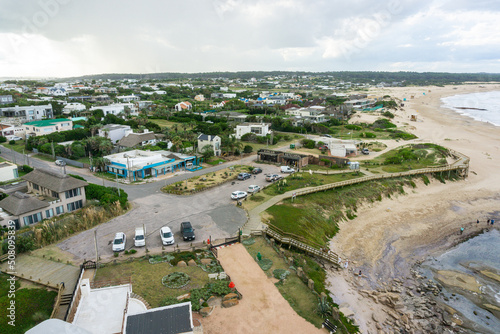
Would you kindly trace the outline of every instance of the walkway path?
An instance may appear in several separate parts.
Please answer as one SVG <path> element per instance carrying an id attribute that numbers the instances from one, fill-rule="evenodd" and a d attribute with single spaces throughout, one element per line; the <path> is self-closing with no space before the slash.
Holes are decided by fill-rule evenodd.
<path id="1" fill-rule="evenodd" d="M 242 293 L 243 297 L 238 305 L 225 309 L 217 307 L 210 316 L 202 320 L 204 333 L 223 333 L 227 332 L 244 334 L 249 333 L 323 333 L 326 331 L 318 329 L 297 314 L 279 292 L 275 286 L 272 279 L 268 278 L 256 262 L 241 244 L 218 249 L 218 258 L 225 270 L 229 274 L 237 289 Z"/>
<path id="2" fill-rule="evenodd" d="M 59 283 L 64 282 L 65 286 L 65 293 L 72 293 L 78 279 L 80 272 L 79 267 L 71 265 L 53 261 L 38 257 L 24 254 L 19 254 L 16 258 L 15 271 L 20 278 L 23 273 L 23 277 L 32 281 L 36 281 L 40 280 L 41 283 L 46 284 L 50 282 L 48 285 L 55 287 Z M 4 262 L 0 267 L 1 272 L 9 272 L 7 262 Z"/>

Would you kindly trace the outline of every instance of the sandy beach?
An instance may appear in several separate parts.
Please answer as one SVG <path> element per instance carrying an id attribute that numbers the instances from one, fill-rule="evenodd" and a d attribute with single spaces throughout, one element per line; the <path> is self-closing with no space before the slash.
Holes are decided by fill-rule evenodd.
<path id="1" fill-rule="evenodd" d="M 401 195 L 372 204 L 366 204 L 359 209 L 355 219 L 340 224 L 340 232 L 331 240 L 330 248 L 352 262 L 348 271 L 330 271 L 328 279 L 334 300 L 347 310 L 351 310 L 362 333 L 385 333 L 389 325 L 406 329 L 439 332 L 438 326 L 441 319 L 429 317 L 423 321 L 414 319 L 416 309 L 407 304 L 417 303 L 409 291 L 417 284 L 412 266 L 428 256 L 446 250 L 469 236 L 479 233 L 486 225 L 486 219 L 499 214 L 500 186 L 500 174 L 497 169 L 500 164 L 500 127 L 474 120 L 441 106 L 441 97 L 500 89 L 498 84 L 482 87 L 478 84 L 453 87 L 409 87 L 378 89 L 370 91 L 369 95 L 389 95 L 402 101 L 406 98 L 404 109 L 396 112 L 394 121 L 399 127 L 404 126 L 419 138 L 408 142 L 398 142 L 402 145 L 411 142 L 431 142 L 456 150 L 470 157 L 470 171 L 467 180 L 443 183 L 431 179 L 431 185 L 425 186 L 423 182 L 417 182 L 417 189 L 406 189 L 406 195 Z M 369 120 L 375 116 L 353 117 L 353 122 Z M 413 114 L 417 115 L 418 122 L 411 122 L 409 118 Z M 461 325 L 459 317 L 455 315 L 455 325 Z M 421 302 L 428 309 L 433 303 Z M 466 228 L 462 236 L 459 232 L 461 227 Z M 362 277 L 354 276 L 362 270 Z M 477 225 L 477 218 L 483 223 Z"/>

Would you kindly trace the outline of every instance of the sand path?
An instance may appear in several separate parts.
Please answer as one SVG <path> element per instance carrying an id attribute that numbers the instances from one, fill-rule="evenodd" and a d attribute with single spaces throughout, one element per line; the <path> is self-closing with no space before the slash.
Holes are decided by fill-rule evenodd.
<path id="1" fill-rule="evenodd" d="M 269 279 L 255 261 L 240 243 L 229 247 L 218 249 L 218 257 L 222 265 L 243 296 L 238 305 L 228 309 L 217 307 L 210 316 L 201 320 L 204 332 L 208 334 L 223 333 L 229 333 L 228 328 L 233 333 L 326 333 L 322 330 L 318 329 L 298 315 L 281 295 L 271 279 Z"/>

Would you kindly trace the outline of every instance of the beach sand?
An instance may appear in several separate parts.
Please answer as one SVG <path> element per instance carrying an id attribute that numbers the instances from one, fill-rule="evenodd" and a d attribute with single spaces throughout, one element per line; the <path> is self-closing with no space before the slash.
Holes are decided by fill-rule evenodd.
<path id="1" fill-rule="evenodd" d="M 419 139 L 398 142 L 402 145 L 409 143 L 435 143 L 458 151 L 470 157 L 470 171 L 467 179 L 443 184 L 433 178 L 427 187 L 419 180 L 415 189 L 406 189 L 407 194 L 364 205 L 357 211 L 357 218 L 340 224 L 340 232 L 331 240 L 330 248 L 345 258 L 349 258 L 352 264 L 348 271 L 329 270 L 328 279 L 333 297 L 336 302 L 353 311 L 356 322 L 360 327 L 362 333 L 373 333 L 384 332 L 390 324 L 406 326 L 404 320 L 408 320 L 408 327 L 412 328 L 411 319 L 394 319 L 390 314 L 395 311 L 393 305 L 386 307 L 369 293 L 375 289 L 379 291 L 404 290 L 413 283 L 411 268 L 415 262 L 449 248 L 468 236 L 475 234 L 486 226 L 486 220 L 499 211 L 500 189 L 500 128 L 459 114 L 447 108 L 442 108 L 440 98 L 451 95 L 500 90 L 500 85 L 487 85 L 483 88 L 476 84 L 454 87 L 410 87 L 375 89 L 367 93 L 378 96 L 389 95 L 401 100 L 406 99 L 404 108 L 395 112 L 396 116 L 393 121 L 399 126 L 406 126 L 408 131 L 417 135 Z M 395 307 L 408 318 L 414 317 L 406 306 Z M 362 115 L 352 121 L 372 121 L 373 117 Z M 411 114 L 417 115 L 417 123 L 409 120 Z M 466 229 L 463 235 L 458 232 L 462 226 Z M 360 269 L 363 274 L 362 278 L 355 275 Z M 481 221 L 480 225 L 475 224 L 477 219 Z M 460 325 L 461 321 L 457 319 L 455 323 Z"/>

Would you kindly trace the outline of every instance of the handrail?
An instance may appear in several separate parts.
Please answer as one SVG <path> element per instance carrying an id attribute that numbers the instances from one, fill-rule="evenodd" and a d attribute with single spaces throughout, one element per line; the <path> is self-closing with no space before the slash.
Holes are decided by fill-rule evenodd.
<path id="1" fill-rule="evenodd" d="M 58 293 L 54 307 L 50 317 L 50 319 L 54 318 L 58 311 L 59 311 L 62 295 L 63 292 L 65 288 L 63 284 L 60 284 L 59 286 Z"/>

